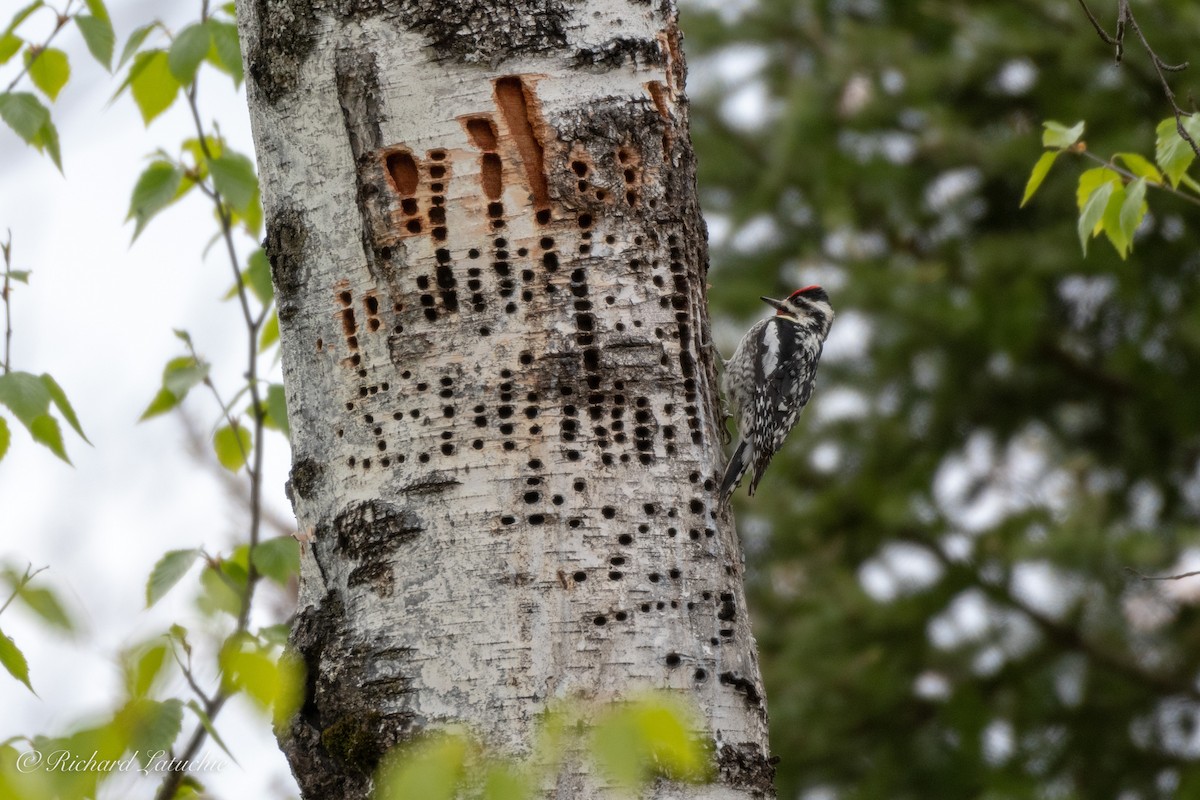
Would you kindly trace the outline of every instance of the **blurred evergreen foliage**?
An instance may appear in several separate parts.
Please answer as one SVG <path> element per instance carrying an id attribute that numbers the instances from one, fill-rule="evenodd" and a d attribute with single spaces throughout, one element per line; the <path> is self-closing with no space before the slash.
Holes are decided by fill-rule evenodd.
<path id="1" fill-rule="evenodd" d="M 714 239 L 710 280 L 717 341 L 726 356 L 751 320 L 769 311 L 756 298 L 820 281 L 839 312 L 819 375 L 816 397 L 753 499 L 736 498 L 768 695 L 781 798 L 1200 798 L 1200 577 L 1149 583 L 1135 573 L 1166 575 L 1197 567 L 1200 521 L 1200 211 L 1160 192 L 1150 197 L 1151 215 L 1128 261 L 1097 245 L 1083 259 L 1076 234 L 1075 178 L 1092 164 L 1064 156 L 1032 204 L 1018 211 L 1026 178 L 1041 152 L 1041 122 L 1086 120 L 1091 153 L 1153 152 L 1155 124 L 1171 114 L 1149 60 L 1131 41 L 1119 68 L 1075 2 L 1064 0 L 739 0 L 695 0 L 683 8 L 700 186 Z M 1200 5 L 1186 0 L 1134 4 L 1142 28 L 1165 60 L 1200 62 Z M 1183 105 L 1200 82 L 1197 66 L 1171 78 Z M 1093 10 L 1110 26 L 1117 3 L 1095 0 Z"/>

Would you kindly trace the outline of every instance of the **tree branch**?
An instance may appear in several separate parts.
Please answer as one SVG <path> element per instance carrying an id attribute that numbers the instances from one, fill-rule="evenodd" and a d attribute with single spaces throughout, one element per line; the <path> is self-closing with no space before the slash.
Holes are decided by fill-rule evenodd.
<path id="1" fill-rule="evenodd" d="M 0 289 L 0 298 L 3 302 L 5 310 L 5 331 L 3 360 L 0 364 L 3 374 L 8 374 L 11 370 L 11 343 L 12 335 L 11 304 L 11 282 L 10 278 L 11 264 L 11 231 L 9 229 L 6 242 L 0 246 L 5 266 L 2 289 Z"/>
<path id="2" fill-rule="evenodd" d="M 1176 122 L 1176 129 L 1182 139 L 1187 142 L 1196 154 L 1200 156 L 1200 147 L 1183 125 L 1183 116 L 1191 116 L 1179 106 L 1165 73 L 1182 71 L 1188 68 L 1188 61 L 1177 64 L 1170 64 L 1160 57 L 1149 42 L 1136 19 L 1128 0 L 1118 0 L 1118 10 L 1116 34 L 1111 36 L 1104 28 L 1088 6 L 1085 0 L 1077 0 L 1084 11 L 1097 34 L 1104 42 L 1116 48 L 1115 59 L 1118 64 L 1122 63 L 1124 52 L 1124 42 L 1126 30 L 1132 30 L 1137 37 L 1151 61 L 1167 99 L 1171 106 Z"/>
<path id="3" fill-rule="evenodd" d="M 234 274 L 238 297 L 246 326 L 248 349 L 246 378 L 251 399 L 251 415 L 253 420 L 252 467 L 248 467 L 249 485 L 249 546 L 251 555 L 259 542 L 262 520 L 261 490 L 263 458 L 263 422 L 262 403 L 258 385 L 258 334 L 267 313 L 255 316 L 251 310 L 248 288 L 245 283 L 233 239 L 232 215 L 229 208 L 214 184 L 209 194 L 215 205 L 231 267 Z M 251 556 L 248 562 L 247 576 L 234 635 L 247 631 L 255 588 L 261 577 Z M 196 99 L 198 81 L 194 80 L 186 96 L 202 153 L 207 160 L 212 158 Z M 194 759 L 207 736 L 206 726 L 198 724 L 179 757 L 184 763 Z M 185 773 L 181 771 L 172 771 L 164 778 L 155 800 L 171 800 L 179 789 Z M 204 704 L 209 721 L 214 718 L 231 695 L 222 688 Z M 207 0 L 202 7 L 202 19 L 208 19 Z"/>
<path id="4" fill-rule="evenodd" d="M 58 14 L 56 25 L 41 45 L 32 48 L 32 54 L 29 60 L 7 86 L 5 92 L 11 92 L 28 72 L 33 65 L 61 30 L 71 20 L 70 11 L 74 0 L 69 0 L 62 13 Z"/>
<path id="5" fill-rule="evenodd" d="M 1055 619 L 1032 607 L 1011 593 L 1005 586 L 983 580 L 975 568 L 953 559 L 935 542 L 920 534 L 913 533 L 900 537 L 929 551 L 948 572 L 956 572 L 990 598 L 1019 612 L 1035 624 L 1047 638 L 1063 649 L 1080 652 L 1098 666 L 1141 685 L 1152 686 L 1164 693 L 1185 695 L 1194 699 L 1200 699 L 1200 690 L 1191 680 L 1148 670 L 1116 653 L 1109 652 L 1085 637 L 1078 628 Z"/>

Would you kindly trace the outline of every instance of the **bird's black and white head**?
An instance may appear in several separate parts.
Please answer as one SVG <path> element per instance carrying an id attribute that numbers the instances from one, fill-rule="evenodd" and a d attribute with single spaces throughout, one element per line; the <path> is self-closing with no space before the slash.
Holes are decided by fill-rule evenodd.
<path id="1" fill-rule="evenodd" d="M 805 326 L 814 328 L 820 331 L 822 336 L 827 335 L 834 316 L 834 312 L 824 289 L 817 285 L 811 285 L 797 290 L 782 301 L 762 296 L 763 301 L 776 308 L 776 315 Z"/>

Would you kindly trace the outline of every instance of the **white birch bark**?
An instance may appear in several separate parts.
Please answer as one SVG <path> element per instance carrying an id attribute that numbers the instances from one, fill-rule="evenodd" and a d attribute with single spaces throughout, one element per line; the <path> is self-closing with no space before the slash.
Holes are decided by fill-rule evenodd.
<path id="1" fill-rule="evenodd" d="M 721 774 L 713 787 L 658 786 L 660 798 L 771 797 L 763 691 L 742 589 L 742 560 L 732 521 L 713 492 L 722 463 L 714 363 L 707 341 L 705 232 L 696 199 L 678 27 L 670 0 L 511 0 L 501 6 L 477 0 L 241 0 L 239 13 L 281 329 L 294 455 L 291 485 L 300 526 L 314 531 L 303 557 L 300 609 L 292 639 L 311 671 L 305 708 L 281 738 L 306 798 L 364 797 L 373 767 L 388 748 L 440 723 L 460 722 L 509 753 L 527 753 L 537 713 L 559 698 L 611 699 L 645 687 L 675 689 L 699 705 L 714 743 Z M 546 794 L 563 798 L 606 797 L 598 778 L 573 765 Z"/>

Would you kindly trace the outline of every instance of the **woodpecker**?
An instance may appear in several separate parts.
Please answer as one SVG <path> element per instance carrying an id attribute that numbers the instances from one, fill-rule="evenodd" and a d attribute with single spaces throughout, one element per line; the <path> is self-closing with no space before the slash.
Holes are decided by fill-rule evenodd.
<path id="1" fill-rule="evenodd" d="M 747 493 L 752 496 L 760 479 L 810 398 L 819 359 L 834 316 L 827 293 L 820 286 L 812 285 L 795 291 L 783 301 L 765 297 L 760 298 L 776 309 L 776 314 L 755 324 L 744 336 L 732 356 L 725 364 L 723 388 L 736 416 L 739 438 L 737 446 L 726 468 L 721 487 L 721 502 L 727 501 L 749 469 L 754 468 Z"/>

